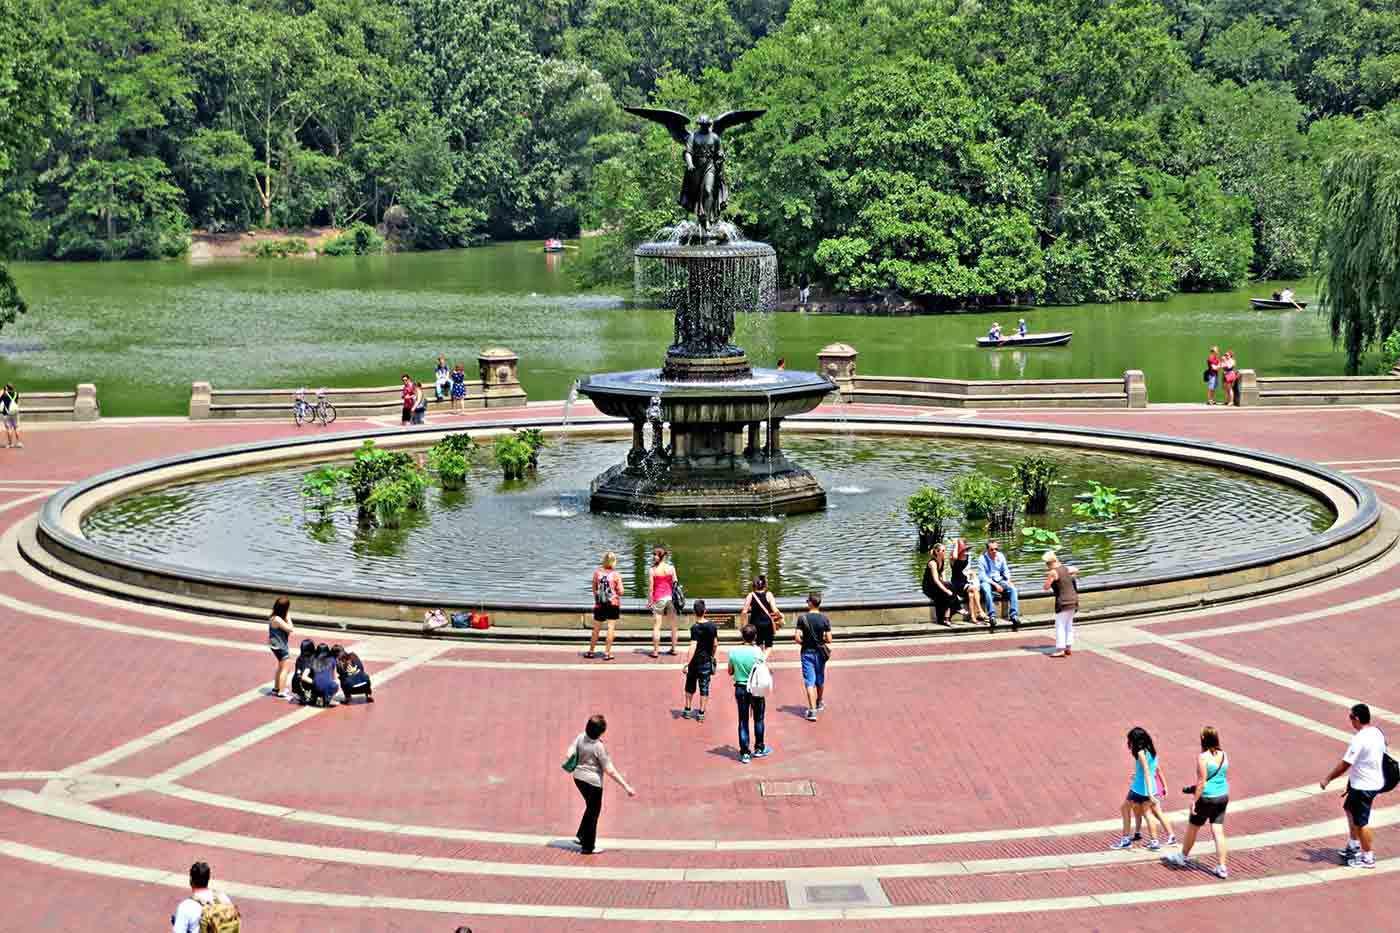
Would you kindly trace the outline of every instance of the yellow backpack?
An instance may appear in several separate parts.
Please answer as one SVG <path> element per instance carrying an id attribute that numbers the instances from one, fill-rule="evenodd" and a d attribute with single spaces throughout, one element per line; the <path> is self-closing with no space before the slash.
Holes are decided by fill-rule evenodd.
<path id="1" fill-rule="evenodd" d="M 216 898 L 203 906 L 199 927 L 200 933 L 241 933 L 241 920 L 239 912 L 236 906 L 227 900 Z"/>

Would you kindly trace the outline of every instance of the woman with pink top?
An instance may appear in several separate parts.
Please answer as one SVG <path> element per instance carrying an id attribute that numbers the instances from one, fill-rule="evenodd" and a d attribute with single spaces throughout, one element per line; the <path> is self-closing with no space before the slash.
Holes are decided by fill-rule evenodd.
<path id="1" fill-rule="evenodd" d="M 672 600 L 676 579 L 676 571 L 669 559 L 668 551 L 663 547 L 654 548 L 653 563 L 649 571 L 651 588 L 649 604 L 653 618 L 653 646 L 651 657 L 659 657 L 660 633 L 663 621 L 669 619 L 671 639 L 671 644 L 668 654 L 677 655 L 677 615 Z"/>

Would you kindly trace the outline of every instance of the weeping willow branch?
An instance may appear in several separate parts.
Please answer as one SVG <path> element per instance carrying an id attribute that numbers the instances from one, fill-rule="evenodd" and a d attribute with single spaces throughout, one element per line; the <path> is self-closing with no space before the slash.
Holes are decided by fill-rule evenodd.
<path id="1" fill-rule="evenodd" d="M 1357 373 L 1363 352 L 1385 339 L 1400 326 L 1400 135 L 1375 123 L 1376 133 L 1328 161 L 1322 175 L 1323 220 L 1317 258 L 1321 281 L 1320 302 L 1327 312 L 1333 342 L 1345 345 L 1348 373 Z"/>

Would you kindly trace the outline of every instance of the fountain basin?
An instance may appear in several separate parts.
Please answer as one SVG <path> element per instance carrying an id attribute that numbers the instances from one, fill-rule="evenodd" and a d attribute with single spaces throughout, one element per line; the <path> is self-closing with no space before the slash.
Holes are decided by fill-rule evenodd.
<path id="1" fill-rule="evenodd" d="M 592 375 L 580 382 L 579 389 L 602 413 L 630 421 L 634 440 L 625 460 L 597 477 L 591 489 L 590 504 L 594 511 L 690 518 L 764 514 L 793 514 L 820 510 L 826 506 L 826 491 L 809 472 L 786 457 L 781 446 L 782 419 L 812 411 L 837 385 L 817 373 L 758 369 L 743 379 L 717 381 L 667 380 L 662 369 Z M 646 427 L 652 426 L 651 445 L 647 444 Z"/>

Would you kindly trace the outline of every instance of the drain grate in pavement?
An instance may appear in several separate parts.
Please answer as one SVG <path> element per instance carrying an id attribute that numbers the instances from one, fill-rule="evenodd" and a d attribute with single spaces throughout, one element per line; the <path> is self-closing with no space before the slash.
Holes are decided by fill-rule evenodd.
<path id="1" fill-rule="evenodd" d="M 890 903 L 877 880 L 871 879 L 814 884 L 790 880 L 786 882 L 789 903 L 792 908 L 870 907 L 888 907 Z"/>
<path id="2" fill-rule="evenodd" d="M 790 797 L 799 796 L 811 797 L 815 796 L 815 784 L 809 780 L 797 780 L 795 781 L 768 781 L 759 783 L 759 789 L 762 797 Z"/>

